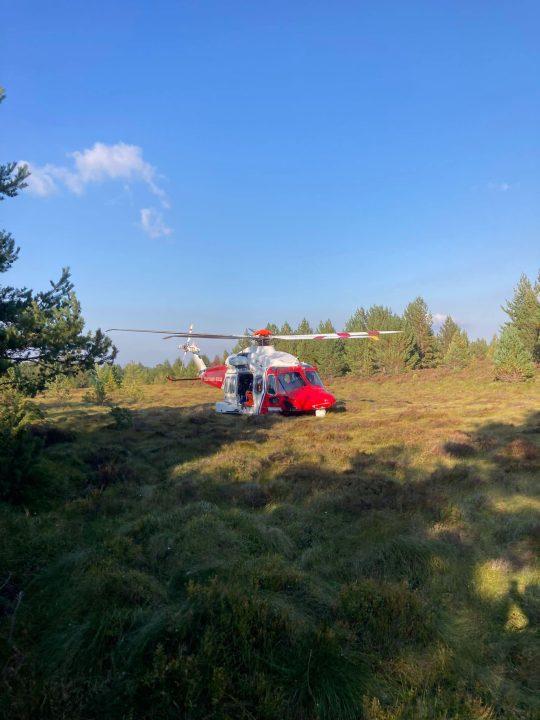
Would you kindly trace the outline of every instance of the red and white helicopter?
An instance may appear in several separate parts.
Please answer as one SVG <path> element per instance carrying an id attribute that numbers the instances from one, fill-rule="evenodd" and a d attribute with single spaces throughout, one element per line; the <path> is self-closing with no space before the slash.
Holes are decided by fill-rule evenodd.
<path id="1" fill-rule="evenodd" d="M 340 339 L 377 339 L 382 335 L 388 335 L 402 332 L 398 330 L 368 330 L 364 332 L 340 332 L 317 334 L 289 335 L 273 334 L 267 329 L 252 331 L 247 334 L 222 334 L 194 333 L 191 326 L 188 332 L 113 328 L 108 331 L 141 332 L 160 334 L 166 339 L 175 338 L 187 338 L 187 342 L 178 347 L 186 353 L 191 353 L 198 370 L 198 378 L 207 384 L 223 391 L 224 399 L 216 404 L 216 412 L 221 413 L 257 415 L 272 413 L 293 414 L 314 412 L 318 416 L 324 416 L 327 410 L 335 404 L 336 399 L 324 386 L 316 367 L 302 362 L 292 354 L 274 349 L 273 341 L 320 341 Z M 194 339 L 246 340 L 250 345 L 238 353 L 229 355 L 224 364 L 208 368 L 200 355 L 200 348 L 195 344 Z"/>

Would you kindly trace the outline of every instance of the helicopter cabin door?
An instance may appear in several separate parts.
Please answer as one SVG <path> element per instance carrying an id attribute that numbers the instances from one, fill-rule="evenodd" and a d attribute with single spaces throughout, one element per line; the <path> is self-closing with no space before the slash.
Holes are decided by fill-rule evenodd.
<path id="1" fill-rule="evenodd" d="M 216 403 L 216 411 L 219 413 L 240 413 L 241 407 L 238 401 L 237 390 L 237 374 L 227 374 L 222 385 L 222 390 L 224 394 L 224 400 L 220 402 Z"/>

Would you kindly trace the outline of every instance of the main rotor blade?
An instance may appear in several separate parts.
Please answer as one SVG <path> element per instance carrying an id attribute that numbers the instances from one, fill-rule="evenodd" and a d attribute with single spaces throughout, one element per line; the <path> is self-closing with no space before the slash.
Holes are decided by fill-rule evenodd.
<path id="1" fill-rule="evenodd" d="M 121 328 L 110 328 L 106 332 L 116 331 L 129 332 L 140 332 L 158 334 L 167 336 L 163 339 L 166 339 L 177 337 L 186 338 L 226 339 L 251 339 L 251 336 L 243 334 L 242 335 L 230 334 L 218 334 L 185 332 L 181 332 L 166 330 L 131 329 Z"/>
<path id="2" fill-rule="evenodd" d="M 296 341 L 301 340 L 321 340 L 344 339 L 360 339 L 377 337 L 380 335 L 401 333 L 401 330 L 371 330 L 373 331 L 357 332 L 345 332 L 323 333 L 315 334 L 293 335 L 272 335 L 271 339 Z"/>

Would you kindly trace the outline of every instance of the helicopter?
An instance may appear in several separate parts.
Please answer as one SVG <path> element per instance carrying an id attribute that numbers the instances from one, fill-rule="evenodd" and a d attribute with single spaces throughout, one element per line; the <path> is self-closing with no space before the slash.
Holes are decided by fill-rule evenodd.
<path id="1" fill-rule="evenodd" d="M 276 413 L 290 415 L 310 413 L 322 418 L 336 403 L 336 397 L 326 389 L 315 366 L 302 362 L 291 354 L 275 349 L 273 341 L 312 341 L 369 339 L 378 340 L 380 336 L 400 333 L 400 330 L 375 330 L 288 335 L 276 334 L 267 329 L 249 330 L 242 334 L 194 333 L 192 324 L 187 332 L 141 329 L 113 328 L 107 331 L 158 333 L 165 339 L 183 338 L 187 341 L 178 348 L 191 354 L 198 371 L 198 378 L 167 378 L 172 381 L 200 379 L 203 383 L 223 391 L 223 400 L 216 402 L 215 411 L 222 414 L 262 415 Z M 248 341 L 249 345 L 244 349 L 227 357 L 224 364 L 207 367 L 195 339 L 210 339 Z"/>

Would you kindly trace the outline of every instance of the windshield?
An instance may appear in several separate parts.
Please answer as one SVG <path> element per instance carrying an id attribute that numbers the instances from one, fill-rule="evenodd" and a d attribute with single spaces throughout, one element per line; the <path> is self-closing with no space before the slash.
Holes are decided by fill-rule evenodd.
<path id="1" fill-rule="evenodd" d="M 320 387 L 324 387 L 321 378 L 315 370 L 308 370 L 305 372 L 307 380 L 310 384 L 316 386 Z"/>
<path id="2" fill-rule="evenodd" d="M 299 372 L 287 372 L 279 374 L 279 382 L 285 392 L 289 392 L 299 388 L 306 385 L 305 381 Z"/>

